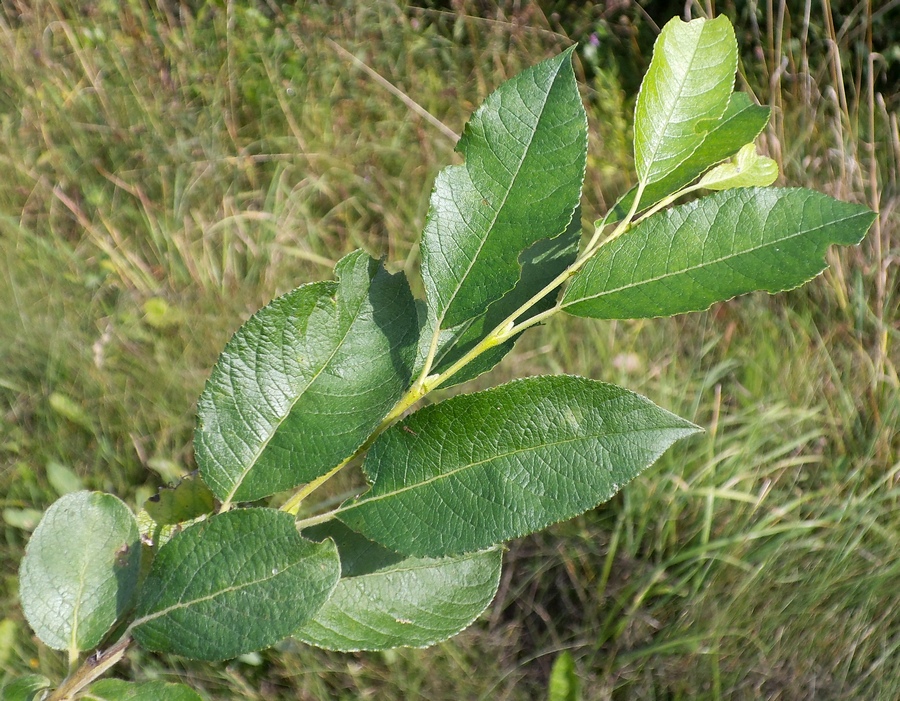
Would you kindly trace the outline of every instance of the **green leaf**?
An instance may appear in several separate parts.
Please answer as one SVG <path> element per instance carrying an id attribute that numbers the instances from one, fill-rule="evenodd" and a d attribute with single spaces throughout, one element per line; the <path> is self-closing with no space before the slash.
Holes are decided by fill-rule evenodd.
<path id="1" fill-rule="evenodd" d="M 425 647 L 447 639 L 468 626 L 483 612 L 495 595 L 499 584 L 502 554 L 499 550 L 489 550 L 451 558 L 405 558 L 351 531 L 340 523 L 332 522 L 316 535 L 330 535 L 338 544 L 342 565 L 342 577 L 333 595 L 312 620 L 294 633 L 294 637 L 316 646 L 339 651 L 381 650 L 399 647 Z"/>
<path id="2" fill-rule="evenodd" d="M 255 508 L 225 512 L 189 527 L 175 536 L 159 550 L 142 588 L 132 629 L 135 640 L 146 648 L 204 660 L 221 660 L 267 647 L 288 636 L 314 614 L 331 594 L 340 574 L 339 558 L 334 542 L 314 543 L 299 536 L 290 514 L 270 509 Z"/>
<path id="3" fill-rule="evenodd" d="M 457 147 L 466 163 L 446 168 L 437 177 L 421 244 L 422 271 L 429 308 L 439 328 L 453 328 L 481 315 L 487 307 L 513 288 L 520 276 L 519 255 L 538 241 L 560 235 L 566 230 L 579 203 L 586 161 L 587 121 L 574 76 L 570 49 L 531 68 L 501 85 L 472 116 Z"/>
<path id="4" fill-rule="evenodd" d="M 662 179 L 684 164 L 704 141 L 705 135 L 725 113 L 733 87 L 737 63 L 737 44 L 732 26 L 724 15 L 711 20 L 696 19 L 686 23 L 675 17 L 666 24 L 656 42 L 650 66 L 644 78 L 636 104 L 634 131 L 635 164 L 639 181 L 645 185 Z"/>
<path id="5" fill-rule="evenodd" d="M 435 374 L 442 372 L 464 355 L 510 315 L 564 271 L 576 259 L 581 238 L 581 225 L 580 208 L 578 208 L 567 231 L 555 238 L 541 240 L 522 253 L 518 258 L 522 268 L 522 274 L 514 289 L 495 302 L 481 315 L 453 330 L 451 343 L 445 342 L 434 370 Z M 507 341 L 481 354 L 441 386 L 445 389 L 475 378 L 494 367 L 512 348 L 522 334 L 518 334 Z M 531 308 L 525 316 L 530 316 L 548 309 L 556 303 L 558 291 L 546 296 Z"/>
<path id="6" fill-rule="evenodd" d="M 41 675 L 34 674 L 24 676 L 14 680 L 11 683 L 4 685 L 0 694 L 0 701 L 36 701 L 42 697 L 46 690 L 50 688 L 50 680 Z"/>
<path id="7" fill-rule="evenodd" d="M 745 93 L 736 92 L 731 95 L 725 113 L 704 135 L 702 142 L 680 167 L 661 179 L 646 186 L 643 191 L 637 213 L 648 208 L 691 183 L 711 166 L 734 156 L 742 147 L 753 142 L 768 122 L 770 109 L 754 104 Z M 638 189 L 636 185 L 619 200 L 607 216 L 607 223 L 613 223 L 622 219 L 629 213 Z"/>
<path id="8" fill-rule="evenodd" d="M 43 516 L 43 512 L 32 508 L 20 509 L 8 508 L 3 510 L 2 515 L 5 523 L 14 528 L 30 532 L 36 528 Z"/>
<path id="9" fill-rule="evenodd" d="M 215 501 L 213 495 L 204 482 L 192 475 L 184 478 L 174 487 L 161 488 L 156 495 L 150 497 L 144 504 L 144 509 L 158 525 L 174 525 L 195 519 L 202 515 L 210 513 L 215 509 Z"/>
<path id="10" fill-rule="evenodd" d="M 107 679 L 95 683 L 89 687 L 88 692 L 83 698 L 93 701 L 203 701 L 202 697 L 188 686 L 181 684 L 169 683 L 162 681 L 154 681 L 137 683 L 114 679 Z"/>
<path id="11" fill-rule="evenodd" d="M 705 188 L 717 191 L 742 187 L 764 187 L 772 184 L 778 178 L 778 167 L 775 161 L 757 153 L 755 144 L 751 143 L 743 147 L 731 162 L 722 164 L 712 169 L 701 179 L 699 184 Z"/>
<path id="12" fill-rule="evenodd" d="M 480 550 L 573 517 L 612 497 L 620 488 L 647 467 L 676 440 L 699 430 L 692 424 L 619 387 L 577 377 L 553 376 L 520 380 L 476 394 L 460 396 L 419 410 L 381 435 L 370 450 L 363 467 L 372 485 L 371 491 L 338 510 L 338 517 L 353 529 L 395 551 L 418 557 L 436 557 Z"/>
<path id="13" fill-rule="evenodd" d="M 137 579 L 140 561 L 139 533 L 134 515 L 124 503 L 112 495 L 95 492 L 80 491 L 68 494 L 51 505 L 30 539 L 20 569 L 20 596 L 26 619 L 43 642 L 53 649 L 77 652 L 94 648 L 121 615 L 129 608 Z"/>
<path id="14" fill-rule="evenodd" d="M 354 453 L 404 393 L 409 384 L 418 331 L 415 304 L 404 275 L 389 275 L 379 263 L 358 250 L 342 259 L 334 269 L 340 281 L 309 284 L 273 301 L 247 321 L 226 346 L 199 400 L 194 452 L 202 475 L 220 501 L 251 501 L 317 478 Z"/>
<path id="15" fill-rule="evenodd" d="M 46 468 L 47 478 L 50 485 L 59 496 L 84 489 L 83 483 L 73 470 L 55 461 L 49 461 Z"/>
<path id="16" fill-rule="evenodd" d="M 555 659 L 551 672 L 548 691 L 548 701 L 580 701 L 582 697 L 580 686 L 580 681 L 577 675 L 574 658 L 569 651 L 564 651 Z"/>
<path id="17" fill-rule="evenodd" d="M 573 315 L 610 319 L 659 317 L 706 309 L 713 303 L 755 290 L 765 290 L 771 293 L 795 288 L 825 270 L 824 254 L 829 244 L 857 244 L 874 220 L 874 213 L 862 206 L 839 201 L 807 189 L 752 188 L 723 191 L 656 215 L 603 247 L 573 278 L 561 301 L 564 309 Z"/>

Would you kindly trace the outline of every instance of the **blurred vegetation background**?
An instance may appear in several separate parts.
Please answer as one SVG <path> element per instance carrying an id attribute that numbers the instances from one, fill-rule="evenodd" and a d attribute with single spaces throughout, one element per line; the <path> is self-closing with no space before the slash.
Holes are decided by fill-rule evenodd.
<path id="1" fill-rule="evenodd" d="M 17 607 L 17 565 L 40 512 L 60 494 L 80 487 L 112 491 L 133 506 L 192 468 L 193 404 L 220 349 L 244 319 L 278 293 L 329 275 L 334 260 L 360 246 L 413 275 L 432 180 L 441 167 L 456 160 L 450 135 L 501 80 L 573 43 L 592 129 L 584 221 L 598 217 L 633 182 L 630 114 L 659 26 L 687 8 L 684 2 L 613 0 L 607 3 L 371 0 L 320 3 L 267 0 L 1 0 L 0 5 L 0 348 L 0 671 L 10 677 L 40 668 L 63 676 L 66 660 L 35 642 Z M 812 187 L 877 209 L 882 215 L 860 248 L 830 252 L 831 269 L 811 284 L 789 294 L 744 296 L 700 314 L 664 320 L 604 323 L 565 318 L 532 332 L 481 385 L 527 374 L 566 371 L 622 384 L 707 428 L 707 434 L 677 447 L 609 504 L 509 547 L 500 593 L 485 615 L 467 632 L 433 649 L 342 656 L 290 643 L 217 666 L 132 651 L 115 673 L 129 679 L 179 676 L 215 699 L 545 699 L 551 665 L 566 650 L 572 655 L 585 699 L 900 699 L 900 336 L 898 190 L 900 167 L 900 4 L 899 0 L 688 2 L 694 16 L 724 13 L 734 22 L 743 53 L 738 85 L 774 110 L 760 145 L 782 168 L 780 184 Z"/>

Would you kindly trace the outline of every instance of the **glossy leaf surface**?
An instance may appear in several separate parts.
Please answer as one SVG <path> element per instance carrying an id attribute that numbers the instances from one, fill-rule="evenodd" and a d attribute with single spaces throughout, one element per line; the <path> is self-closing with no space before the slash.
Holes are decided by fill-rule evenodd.
<path id="1" fill-rule="evenodd" d="M 483 549 L 577 515 L 612 497 L 620 488 L 647 467 L 676 440 L 699 430 L 692 424 L 654 405 L 647 399 L 616 386 L 576 377 L 550 376 L 520 380 L 479 393 L 460 396 L 419 410 L 381 435 L 368 454 L 363 468 L 372 484 L 371 490 L 339 511 L 338 517 L 353 529 L 394 550 L 418 557 L 438 557 Z"/>
<path id="2" fill-rule="evenodd" d="M 114 496 L 96 492 L 80 491 L 70 493 L 56 501 L 45 513 L 27 546 L 20 570 L 20 597 L 25 615 L 30 625 L 45 644 L 54 649 L 80 651 L 91 649 L 98 645 L 115 622 L 128 608 L 132 600 L 138 576 L 140 557 L 139 533 L 134 515 L 126 505 Z"/>
<path id="3" fill-rule="evenodd" d="M 677 170 L 703 143 L 705 133 L 711 129 L 725 113 L 733 87 L 737 63 L 737 46 L 733 28 L 726 17 L 721 16 L 712 20 L 696 19 L 686 23 L 675 17 L 666 24 L 656 42 L 650 66 L 643 80 L 636 105 L 634 131 L 635 164 L 639 181 L 645 185 L 660 180 Z"/>
<path id="4" fill-rule="evenodd" d="M 422 270 L 429 308 L 437 328 L 450 329 L 481 315 L 490 304 L 514 288 L 520 276 L 519 255 L 540 240 L 558 236 L 566 230 L 579 203 L 586 161 L 587 121 L 571 66 L 571 49 L 528 69 L 499 87 L 472 116 L 457 147 L 466 163 L 445 168 L 437 177 L 421 244 Z"/>
<path id="5" fill-rule="evenodd" d="M 380 650 L 398 647 L 423 647 L 445 640 L 468 626 L 483 612 L 495 595 L 499 583 L 502 553 L 496 549 L 449 558 L 405 558 L 351 531 L 339 523 L 330 523 L 323 532 L 335 538 L 341 555 L 342 577 L 333 594 L 312 620 L 293 635 L 300 640 L 324 648 L 343 651 Z"/>
<path id="6" fill-rule="evenodd" d="M 317 478 L 354 452 L 408 388 L 418 332 L 414 300 L 403 274 L 389 275 L 379 263 L 358 250 L 342 259 L 336 267 L 337 283 L 325 282 L 306 285 L 273 301 L 247 321 L 226 346 L 199 400 L 195 452 L 202 476 L 220 500 L 252 501 Z"/>
<path id="7" fill-rule="evenodd" d="M 563 308 L 571 314 L 597 318 L 622 319 L 664 316 L 706 309 L 713 303 L 755 290 L 774 292 L 795 288 L 825 270 L 824 254 L 829 244 L 858 244 L 874 220 L 874 214 L 864 206 L 838 201 L 820 193 L 804 189 L 751 188 L 723 191 L 656 215 L 603 247 L 572 280 L 562 299 Z"/>
<path id="8" fill-rule="evenodd" d="M 339 559 L 333 542 L 315 543 L 299 536 L 290 514 L 270 509 L 255 508 L 230 511 L 191 526 L 175 536 L 159 550 L 142 589 L 132 629 L 135 640 L 147 649 L 173 653 L 192 658 L 211 660 L 225 659 L 267 647 L 288 636 L 314 614 L 328 598 L 340 575 Z"/>

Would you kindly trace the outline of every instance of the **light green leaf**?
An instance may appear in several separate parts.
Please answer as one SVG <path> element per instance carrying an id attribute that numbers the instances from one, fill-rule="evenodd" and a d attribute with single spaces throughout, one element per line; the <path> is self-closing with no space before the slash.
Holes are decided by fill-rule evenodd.
<path id="1" fill-rule="evenodd" d="M 127 506 L 113 495 L 81 491 L 68 494 L 50 506 L 29 541 L 20 569 L 20 596 L 25 617 L 40 639 L 51 648 L 77 652 L 94 648 L 121 615 L 128 609 L 133 596 L 140 564 L 140 543 L 135 517 Z"/>
<path id="2" fill-rule="evenodd" d="M 572 279 L 561 301 L 565 311 L 578 316 L 612 319 L 658 317 L 706 309 L 713 303 L 758 289 L 773 293 L 797 287 L 826 269 L 824 254 L 829 244 L 858 244 L 876 216 L 864 206 L 838 201 L 818 192 L 804 189 L 754 188 L 723 191 L 656 215 L 603 247 Z"/>
<path id="3" fill-rule="evenodd" d="M 479 393 L 460 396 L 419 410 L 381 435 L 371 448 L 363 467 L 373 488 L 338 511 L 338 517 L 353 529 L 394 550 L 417 557 L 436 557 L 480 550 L 573 517 L 612 497 L 620 488 L 647 467 L 675 441 L 699 430 L 692 424 L 619 387 L 577 377 L 555 376 L 520 380 Z"/>
<path id="4" fill-rule="evenodd" d="M 582 697 L 580 687 L 580 681 L 576 672 L 574 659 L 569 651 L 564 651 L 555 659 L 551 672 L 548 691 L 548 701 L 580 701 Z"/>
<path id="5" fill-rule="evenodd" d="M 562 234 L 571 222 L 580 198 L 586 160 L 587 120 L 574 77 L 570 49 L 531 68 L 501 85 L 472 116 L 457 147 L 466 163 L 446 168 L 437 177 L 421 244 L 422 271 L 429 308 L 439 328 L 453 328 L 481 315 L 487 307 L 513 288 L 520 276 L 519 255 L 538 241 Z"/>
<path id="6" fill-rule="evenodd" d="M 36 509 L 27 508 L 23 509 L 8 508 L 3 510 L 2 514 L 4 522 L 10 526 L 29 532 L 35 529 L 44 513 Z"/>
<path id="7" fill-rule="evenodd" d="M 699 184 L 705 188 L 717 191 L 742 187 L 764 187 L 772 184 L 778 178 L 778 167 L 775 161 L 757 153 L 755 144 L 751 143 L 743 147 L 731 162 L 722 164 L 712 169 L 701 179 Z"/>
<path id="8" fill-rule="evenodd" d="M 703 136 L 702 142 L 678 168 L 659 180 L 649 184 L 644 188 L 637 212 L 643 211 L 691 183 L 712 165 L 732 157 L 744 146 L 754 141 L 768 122 L 770 109 L 754 104 L 745 93 L 735 92 L 730 97 L 725 113 Z M 638 189 L 636 185 L 621 198 L 606 217 L 607 223 L 619 221 L 629 213 Z"/>
<path id="9" fill-rule="evenodd" d="M 0 691 L 0 701 L 36 701 L 42 698 L 50 687 L 50 680 L 42 675 L 33 674 L 24 676 L 14 680 L 9 683 L 4 685 Z"/>
<path id="10" fill-rule="evenodd" d="M 137 683 L 114 679 L 108 679 L 93 683 L 82 698 L 92 701 L 203 701 L 202 697 L 194 690 L 183 684 L 168 683 L 163 681 L 153 681 Z"/>
<path id="11" fill-rule="evenodd" d="M 49 461 L 46 468 L 47 478 L 50 485 L 59 496 L 84 489 L 83 483 L 73 470 L 55 461 Z"/>
<path id="12" fill-rule="evenodd" d="M 199 400 L 194 452 L 202 475 L 220 501 L 251 501 L 317 478 L 354 453 L 404 393 L 409 384 L 418 331 L 415 304 L 404 275 L 389 275 L 379 263 L 358 250 L 342 259 L 335 268 L 338 283 L 324 282 L 306 285 L 273 301 L 249 319 L 226 345 Z"/>
<path id="13" fill-rule="evenodd" d="M 146 648 L 204 660 L 221 660 L 267 647 L 288 636 L 312 616 L 321 607 L 332 591 L 340 574 L 339 558 L 334 542 L 314 543 L 299 536 L 290 514 L 270 509 L 256 508 L 225 512 L 189 527 L 175 536 L 159 550 L 141 590 L 132 629 L 135 640 Z"/>
<path id="14" fill-rule="evenodd" d="M 340 523 L 332 522 L 318 532 L 317 537 L 328 535 L 337 541 L 342 563 L 342 577 L 333 595 L 312 620 L 294 633 L 294 637 L 316 646 L 339 651 L 381 650 L 399 647 L 424 647 L 445 640 L 470 625 L 485 609 L 496 593 L 499 582 L 502 554 L 499 550 L 489 550 L 451 558 L 405 558 L 351 531 Z"/>
<path id="15" fill-rule="evenodd" d="M 703 142 L 706 134 L 725 113 L 733 87 L 737 63 L 737 45 L 732 26 L 724 15 L 711 20 L 696 19 L 686 23 L 675 17 L 666 24 L 656 42 L 650 66 L 643 80 L 636 105 L 634 130 L 635 163 L 639 182 L 645 185 L 662 179 L 684 164 Z"/>
<path id="16" fill-rule="evenodd" d="M 144 504 L 144 509 L 157 524 L 162 526 L 180 524 L 194 519 L 202 515 L 211 513 L 215 507 L 214 497 L 204 482 L 195 475 L 188 475 L 174 487 L 165 487 L 160 489 L 157 494 L 150 497 Z"/>

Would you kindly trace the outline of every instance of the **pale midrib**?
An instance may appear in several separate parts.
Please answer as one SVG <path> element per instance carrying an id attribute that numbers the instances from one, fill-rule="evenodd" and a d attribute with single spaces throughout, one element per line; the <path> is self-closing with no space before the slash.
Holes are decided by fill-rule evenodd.
<path id="1" fill-rule="evenodd" d="M 533 452 L 548 448 L 607 437 L 638 434 L 652 431 L 685 429 L 689 427 L 658 426 L 627 431 L 609 432 L 578 436 L 563 440 L 543 443 L 492 455 L 484 459 L 462 465 L 450 471 L 435 475 L 425 480 L 379 495 L 364 499 L 346 507 L 337 509 L 335 515 L 345 513 L 383 499 L 395 497 L 403 493 L 421 488 L 433 483 L 453 476 L 459 473 L 499 460 L 525 453 Z"/>
<path id="2" fill-rule="evenodd" d="M 464 285 L 472 269 L 480 257 L 481 252 L 489 239 L 490 235 L 514 188 L 523 166 L 528 156 L 539 127 L 551 93 L 562 68 L 563 64 L 559 64 L 550 82 L 550 86 L 545 94 L 537 120 L 535 128 L 532 132 L 513 175 L 509 185 L 500 204 L 497 208 L 483 238 L 478 246 L 476 251 L 455 289 L 446 304 L 443 311 L 438 320 L 436 333 L 440 332 L 442 323 L 458 294 Z"/>
<path id="3" fill-rule="evenodd" d="M 685 87 L 694 61 L 700 49 L 702 37 L 707 28 L 705 25 L 701 30 L 686 68 L 683 72 L 683 76 L 678 88 L 676 96 L 672 101 L 665 117 L 664 124 L 669 124 L 673 113 Z M 657 155 L 665 140 L 664 137 L 665 128 L 664 128 L 655 133 L 655 138 L 652 143 L 654 147 L 647 162 L 647 171 L 641 181 L 646 185 L 650 183 L 649 177 L 652 169 L 651 166 L 656 160 Z M 656 181 L 669 174 L 667 173 L 661 176 L 657 176 Z M 727 108 L 727 100 L 722 112 Z"/>
<path id="4" fill-rule="evenodd" d="M 344 333 L 334 347 L 331 353 L 305 385 L 298 393 L 283 416 L 272 426 L 269 434 L 256 451 L 246 467 L 239 476 L 234 486 L 223 503 L 230 503 L 236 494 L 246 477 L 255 466 L 263 453 L 282 425 L 290 415 L 296 405 L 320 375 L 329 365 L 345 341 L 358 318 L 363 305 L 362 301 L 354 314 Z"/>
<path id="5" fill-rule="evenodd" d="M 616 293 L 650 284 L 712 266 L 767 248 L 775 246 L 798 237 L 802 237 L 825 228 L 843 223 L 854 219 L 862 215 L 856 214 L 825 223 L 819 226 L 803 230 L 791 235 L 787 236 L 752 247 L 744 249 L 726 256 L 701 262 L 697 264 L 650 278 L 643 278 L 639 281 L 630 283 L 619 287 L 606 289 L 597 294 L 582 297 L 562 304 L 562 308 L 586 301 L 600 298 Z"/>

